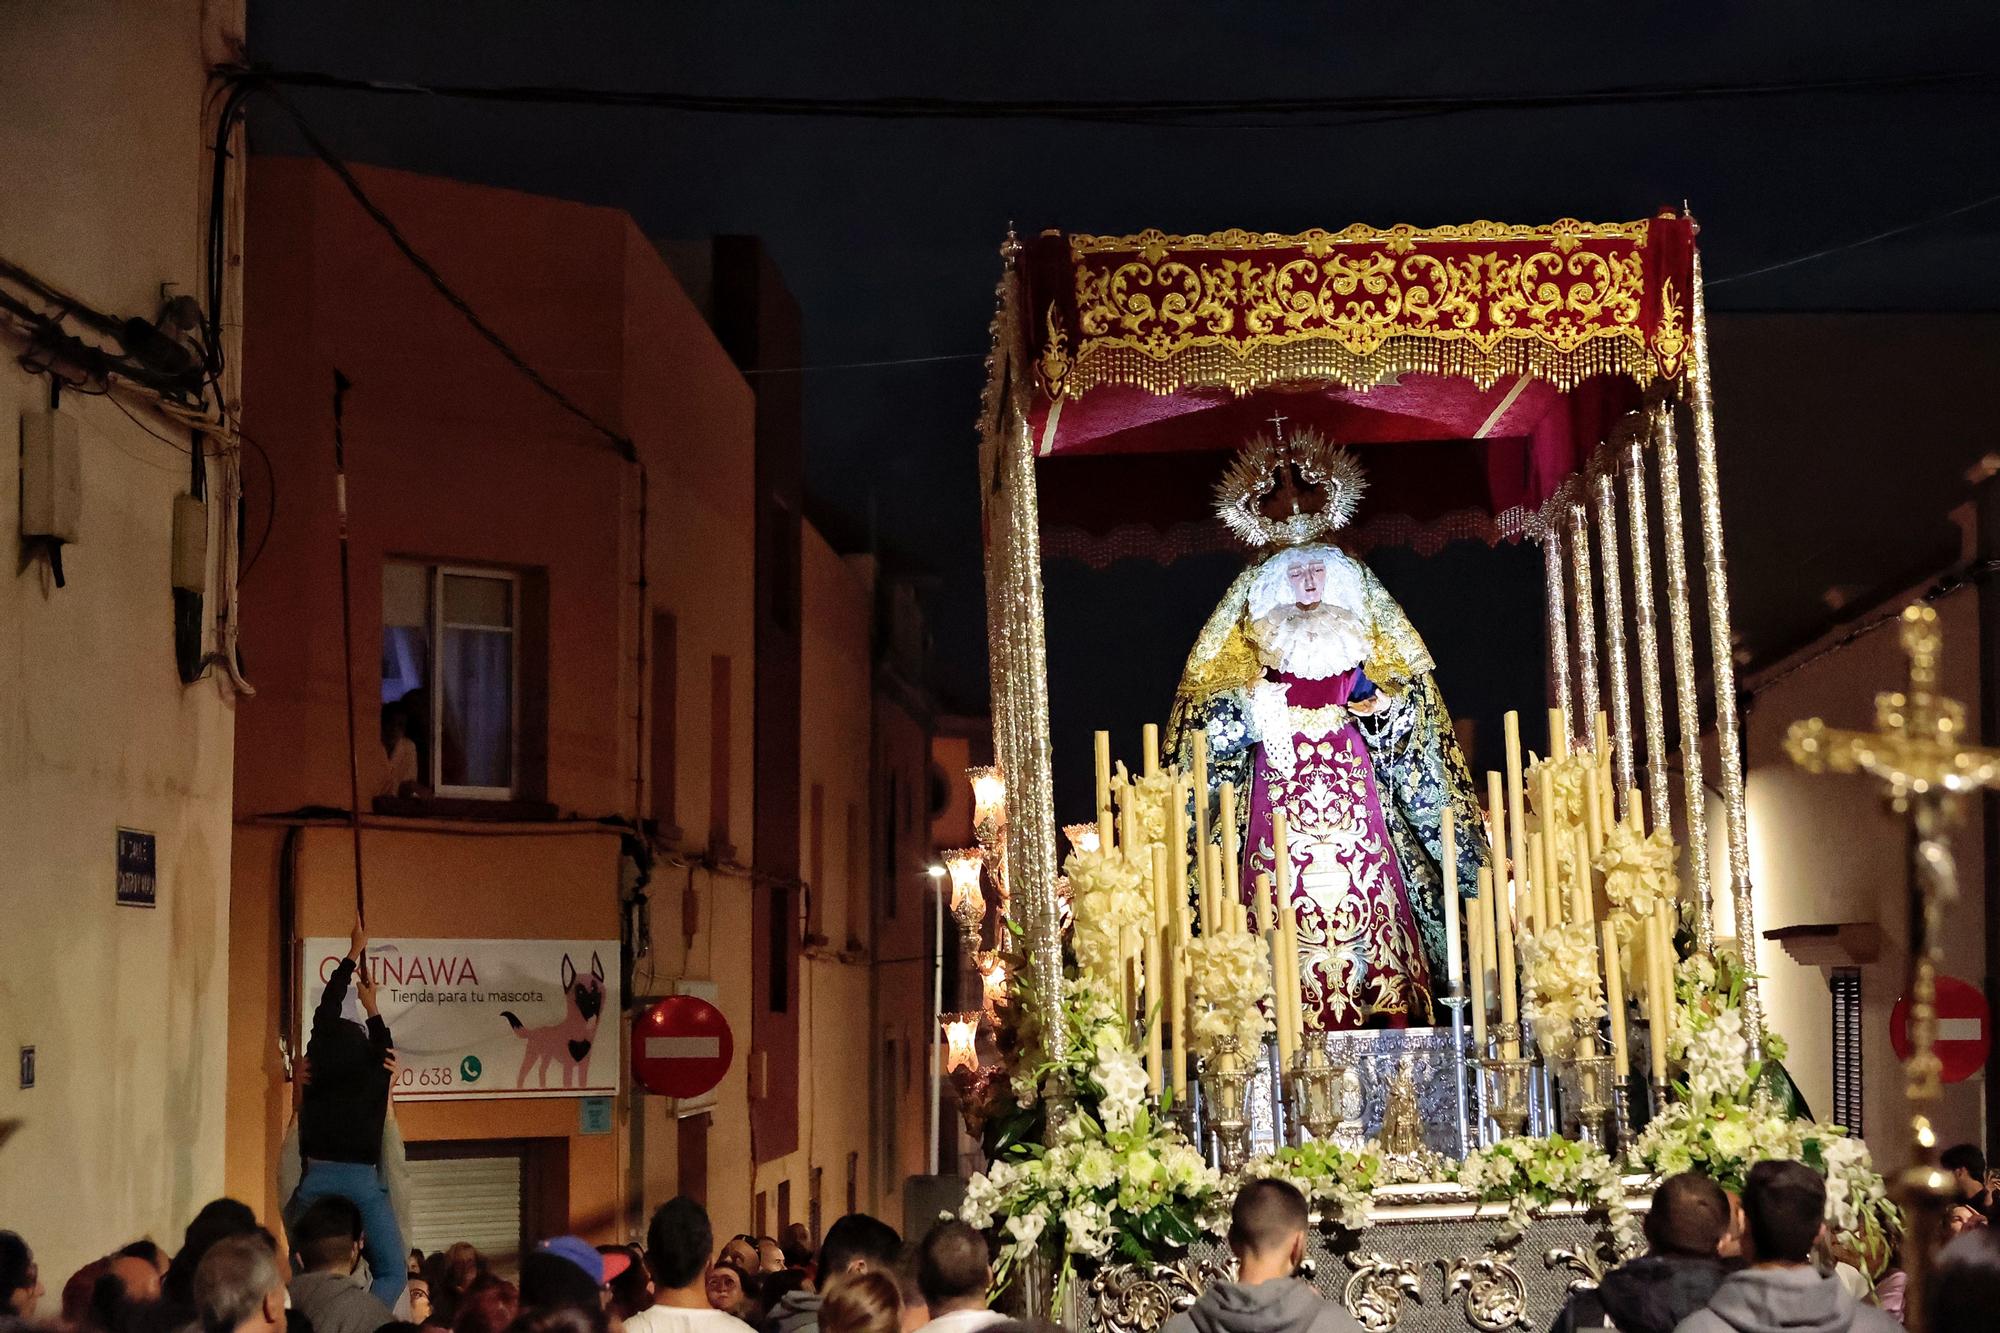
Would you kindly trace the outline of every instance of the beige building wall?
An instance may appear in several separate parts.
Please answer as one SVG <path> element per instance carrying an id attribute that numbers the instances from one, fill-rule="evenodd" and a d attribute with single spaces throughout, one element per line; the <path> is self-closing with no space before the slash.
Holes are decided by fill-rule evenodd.
<path id="1" fill-rule="evenodd" d="M 755 1061 L 750 1047 L 753 1000 L 750 971 L 754 789 L 754 397 L 652 245 L 634 229 L 629 231 L 628 283 L 650 299 L 630 301 L 625 336 L 628 373 L 640 373 L 652 348 L 675 345 L 681 363 L 674 394 L 633 403 L 627 423 L 636 439 L 661 442 L 643 450 L 649 473 L 646 522 L 652 625 L 647 627 L 648 805 L 662 851 L 651 882 L 651 953 L 635 962 L 634 995 L 701 994 L 719 1007 L 731 1024 L 736 1054 L 722 1084 L 708 1097 L 685 1103 L 633 1091 L 631 1167 L 635 1179 L 632 1238 L 642 1237 L 649 1209 L 687 1188 L 704 1193 L 716 1232 L 724 1236 L 748 1229 L 753 1191 L 748 1106 Z M 682 1179 L 683 1127 L 698 1121 L 686 1147 L 705 1141 L 705 1182 Z M 717 664 L 727 662 L 727 713 L 718 714 Z M 671 719 L 662 706 L 662 673 L 671 669 Z M 659 633 L 664 615 L 672 618 L 671 652 Z M 673 743 L 658 743 L 670 720 Z"/>
<path id="2" fill-rule="evenodd" d="M 1879 1165 L 1891 1170 L 1909 1163 L 1903 1075 L 1889 1042 L 1890 1011 L 1903 992 L 1908 962 L 1906 824 L 1885 811 L 1877 786 L 1861 778 L 1808 775 L 1789 762 L 1781 747 L 1786 729 L 1796 720 L 1817 715 L 1836 727 L 1873 729 L 1873 695 L 1903 687 L 1908 667 L 1892 623 L 1759 689 L 1747 718 L 1748 768 L 1746 791 L 1758 933 L 1783 925 L 1868 922 L 1879 924 L 1883 939 L 1880 960 L 1862 967 L 1863 1132 Z M 1775 942 L 1759 939 L 1757 949 L 1769 1024 L 1791 1044 L 1787 1067 L 1818 1117 L 1832 1120 L 1833 1056 L 1828 972 L 1793 961 Z M 1979 985 L 1983 967 L 1983 855 L 1977 802 L 1973 802 L 1954 842 L 1962 891 L 1942 938 L 1944 972 Z M 1966 704 L 1969 737 L 1979 734 L 1977 593 L 1966 589 L 1936 603 L 1945 637 L 1945 692 Z M 1982 1082 L 1976 1077 L 1948 1087 L 1936 1123 L 1942 1146 L 1969 1140 L 1982 1144 Z M 1735 936 L 1733 906 L 1725 893 L 1717 901 L 1717 934 Z M 1710 812 L 1717 885 L 1723 885 L 1719 806 Z"/>
<path id="3" fill-rule="evenodd" d="M 226 949 L 234 699 L 215 676 L 184 687 L 176 669 L 169 573 L 172 503 L 190 487 L 190 434 L 132 399 L 65 395 L 60 411 L 81 429 L 81 534 L 62 554 L 68 586 L 56 588 L 43 558 L 18 560 L 20 475 L 13 440 L 22 415 L 49 407 L 49 382 L 18 367 L 19 339 L 0 332 L 0 426 L 9 442 L 0 471 L 0 545 L 7 571 L 0 595 L 0 1022 L 0 1193 L 6 1224 L 29 1239 L 52 1294 L 78 1265 L 143 1234 L 173 1244 L 192 1212 L 222 1191 Z M 207 63 L 227 59 L 242 28 L 240 3 L 163 2 L 8 6 L 0 48 L 12 55 L 0 93 L 0 255 L 100 311 L 153 318 L 165 289 L 201 291 L 202 203 L 208 189 Z M 114 906 L 115 832 L 121 825 L 157 835 L 158 902 L 153 910 Z M 14 1061 L 24 1046 L 36 1048 L 36 1086 L 19 1090 Z M 222 465 L 209 464 L 210 499 L 220 495 Z M 212 613 L 218 590 L 212 561 L 206 607 Z"/>
<path id="4" fill-rule="evenodd" d="M 801 542 L 802 720 L 800 764 L 800 848 L 806 895 L 800 995 L 801 1029 L 798 1150 L 758 1168 L 756 1189 L 767 1201 L 767 1230 L 774 1234 L 785 1220 L 804 1223 L 818 1235 L 847 1209 L 851 1174 L 855 1206 L 875 1212 L 877 1201 L 870 1144 L 869 1025 L 871 990 L 868 848 L 871 712 L 872 574 L 867 562 L 843 560 L 810 524 L 805 524 Z M 780 1186 L 788 1186 L 790 1217 L 780 1217 Z M 816 1230 L 813 1205 L 816 1168 L 820 1206 Z"/>

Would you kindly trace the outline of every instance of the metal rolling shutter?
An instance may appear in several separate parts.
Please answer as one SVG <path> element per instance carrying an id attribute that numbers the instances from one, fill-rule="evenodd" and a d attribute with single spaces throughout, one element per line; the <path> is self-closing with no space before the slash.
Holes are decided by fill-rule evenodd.
<path id="1" fill-rule="evenodd" d="M 518 1153 L 492 1156 L 458 1156 L 408 1161 L 413 1235 L 407 1244 L 431 1254 L 460 1241 L 469 1242 L 498 1266 L 513 1268 L 518 1261 L 523 1226 L 522 1159 Z"/>

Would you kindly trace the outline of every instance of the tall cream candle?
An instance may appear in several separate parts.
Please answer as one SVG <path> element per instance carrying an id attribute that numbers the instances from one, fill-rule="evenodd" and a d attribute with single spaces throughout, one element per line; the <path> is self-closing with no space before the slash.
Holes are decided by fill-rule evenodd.
<path id="1" fill-rule="evenodd" d="M 1498 966 L 1499 1010 L 1502 1052 L 1508 1058 L 1516 1058 L 1519 1052 L 1518 1031 L 1517 985 L 1512 921 L 1503 919 L 1497 922 L 1496 949 Z M 1482 891 L 1492 885 L 1501 917 L 1506 917 L 1505 904 L 1501 901 L 1497 884 L 1492 882 L 1490 870 L 1482 869 Z"/>
<path id="2" fill-rule="evenodd" d="M 1470 917 L 1468 934 L 1469 1008 L 1475 1054 L 1483 1056 L 1486 1029 L 1485 934 L 1483 926 L 1484 904 L 1475 897 Z"/>
<path id="3" fill-rule="evenodd" d="M 1257 930 L 1260 935 L 1267 935 L 1277 927 L 1277 921 L 1272 876 L 1260 872 L 1255 881 L 1256 916 Z"/>
<path id="4" fill-rule="evenodd" d="M 1225 781 L 1221 787 L 1219 802 L 1219 818 L 1222 824 L 1220 846 L 1220 876 L 1213 887 L 1216 901 L 1234 901 L 1240 893 L 1241 853 L 1237 813 L 1237 793 L 1233 782 Z"/>
<path id="5" fill-rule="evenodd" d="M 1457 878 L 1456 818 L 1454 810 L 1446 806 L 1442 827 L 1443 893 L 1445 910 L 1447 994 L 1456 995 L 1462 992 L 1460 920 L 1460 908 Z"/>
<path id="6" fill-rule="evenodd" d="M 1665 963 L 1666 949 L 1662 919 L 1657 912 L 1646 919 L 1647 952 L 1649 967 L 1647 1008 L 1650 1021 L 1651 1073 L 1654 1085 L 1664 1087 L 1666 1072 L 1666 1049 L 1669 1025 L 1668 970 Z"/>
<path id="7" fill-rule="evenodd" d="M 1192 736 L 1192 755 L 1193 769 L 1191 777 L 1194 843 L 1198 849 L 1208 845 L 1211 828 L 1207 741 L 1205 732 L 1197 729 Z M 1207 858 L 1197 851 L 1194 859 L 1197 869 L 1197 898 L 1206 893 L 1206 874 Z"/>
<path id="8" fill-rule="evenodd" d="M 1561 891 L 1561 839 L 1567 826 L 1565 814 L 1557 805 L 1552 773 L 1545 767 L 1538 775 L 1537 802 L 1542 812 L 1543 831 L 1542 848 L 1543 856 L 1541 878 L 1545 891 L 1545 907 L 1552 912 L 1559 911 Z"/>
<path id="9" fill-rule="evenodd" d="M 1279 938 L 1287 976 L 1286 996 L 1289 1019 L 1289 1048 L 1293 1055 L 1301 1048 L 1305 1028 L 1297 927 L 1295 911 L 1290 899 L 1286 897 L 1279 906 Z"/>
<path id="10" fill-rule="evenodd" d="M 1187 902 L 1190 846 L 1189 837 L 1189 784 L 1176 774 L 1169 810 L 1169 838 L 1166 872 L 1166 898 L 1169 903 L 1183 903 Z M 1163 914 L 1162 921 L 1170 919 Z"/>
<path id="11" fill-rule="evenodd" d="M 1165 1067 L 1162 1037 L 1165 1014 L 1165 993 L 1161 949 L 1161 913 L 1168 876 L 1168 848 L 1157 844 L 1151 848 L 1156 888 L 1156 915 L 1153 927 L 1146 932 L 1144 955 L 1144 1019 L 1147 1031 L 1146 1054 L 1149 1090 L 1156 1099 L 1163 1092 Z"/>
<path id="12" fill-rule="evenodd" d="M 1559 758 L 1566 757 L 1569 752 L 1569 732 L 1565 708 L 1560 707 L 1548 709 L 1548 743 L 1550 756 Z"/>
<path id="13" fill-rule="evenodd" d="M 1511 710 L 1503 714 L 1503 733 L 1507 807 L 1510 837 L 1509 842 L 1510 868 L 1517 896 L 1531 901 L 1531 883 L 1533 877 L 1527 855 L 1525 800 L 1519 713 Z"/>
<path id="14" fill-rule="evenodd" d="M 1099 815 L 1109 809 L 1111 780 L 1110 737 L 1108 731 L 1100 730 L 1094 733 L 1095 812 Z"/>
<path id="15" fill-rule="evenodd" d="M 1620 951 L 1614 922 L 1607 918 L 1600 926 L 1607 1010 L 1609 1018 L 1609 1034 L 1616 1078 L 1622 1079 L 1630 1075 L 1629 1051 L 1627 1046 L 1623 978 Z"/>
<path id="16" fill-rule="evenodd" d="M 1146 723 L 1142 731 L 1142 752 L 1143 776 L 1150 777 L 1155 776 L 1159 769 L 1160 753 L 1159 746 L 1160 734 L 1158 724 Z"/>
<path id="17" fill-rule="evenodd" d="M 1595 923 L 1593 864 L 1587 832 L 1579 831 L 1575 838 L 1577 857 L 1577 872 L 1572 885 L 1571 911 L 1573 920 L 1588 923 Z"/>
<path id="18" fill-rule="evenodd" d="M 1188 1066 L 1186 1041 L 1189 1030 L 1185 943 L 1188 929 L 1186 901 L 1178 902 L 1166 932 L 1168 941 L 1165 960 L 1168 978 L 1169 1049 L 1168 1054 L 1169 1083 L 1175 1106 L 1183 1105 L 1188 1095 Z"/>

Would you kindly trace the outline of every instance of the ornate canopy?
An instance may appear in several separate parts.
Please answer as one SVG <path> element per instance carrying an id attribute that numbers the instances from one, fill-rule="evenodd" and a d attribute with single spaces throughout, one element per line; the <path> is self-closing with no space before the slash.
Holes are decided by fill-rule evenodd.
<path id="1" fill-rule="evenodd" d="M 1230 544 L 1204 507 L 1207 489 L 1233 449 L 1278 415 L 1361 451 L 1374 487 L 1353 540 L 1434 549 L 1452 539 L 1518 540 L 1557 484 L 1603 441 L 1613 419 L 1637 405 L 1646 384 L 1683 376 L 1691 337 L 1693 219 L 1668 213 L 1634 222 L 1367 227 L 1286 235 L 1241 231 L 1179 236 L 1151 230 L 1120 238 L 1049 231 L 1019 243 L 1014 265 L 1018 304 L 1010 370 L 1039 465 L 1044 554 L 1104 563 L 1133 556 L 1162 560 Z"/>

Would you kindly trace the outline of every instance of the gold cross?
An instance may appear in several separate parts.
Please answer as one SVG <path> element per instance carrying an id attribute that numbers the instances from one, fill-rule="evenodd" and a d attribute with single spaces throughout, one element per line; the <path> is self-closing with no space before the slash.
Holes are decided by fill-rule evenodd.
<path id="1" fill-rule="evenodd" d="M 1908 987 L 1911 1055 L 1906 1063 L 1906 1095 L 1911 1105 L 1912 1167 L 1902 1178 L 1899 1194 L 1910 1223 L 1904 1253 L 1910 1257 L 1906 1320 L 1915 1333 L 1930 1329 L 1927 1310 L 1930 1262 L 1945 1204 L 1953 1193 L 1950 1179 L 1936 1165 L 1936 1135 L 1928 1113 L 1941 1098 L 1940 1063 L 1936 1053 L 1936 981 L 1944 906 L 1957 897 L 1956 872 L 1947 831 L 1961 797 L 2000 784 L 2000 751 L 1960 744 L 1966 720 L 1962 704 L 1940 693 L 1941 637 L 1934 608 L 1921 603 L 1908 606 L 1901 615 L 1900 643 L 1909 660 L 1907 690 L 1877 695 L 1875 732 L 1835 730 L 1816 717 L 1790 727 L 1784 745 L 1791 759 L 1808 772 L 1863 773 L 1883 784 L 1891 808 L 1912 822 L 1911 875 L 1917 910 L 1912 915 Z"/>
<path id="2" fill-rule="evenodd" d="M 1875 698 L 1877 730 L 1868 732 L 1832 729 L 1817 717 L 1792 725 L 1784 743 L 1788 755 L 1807 772 L 1863 773 L 1885 784 L 1893 810 L 1907 813 L 1912 797 L 1952 798 L 2000 784 L 2000 751 L 1960 745 L 1966 719 L 1962 703 L 1938 693 L 1942 639 L 1933 607 L 1916 603 L 1902 612 L 1900 642 L 1909 660 L 1907 691 L 1881 693 Z"/>

